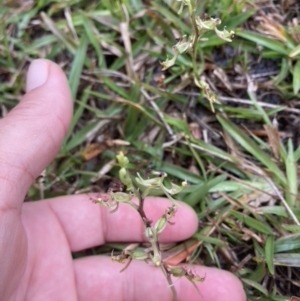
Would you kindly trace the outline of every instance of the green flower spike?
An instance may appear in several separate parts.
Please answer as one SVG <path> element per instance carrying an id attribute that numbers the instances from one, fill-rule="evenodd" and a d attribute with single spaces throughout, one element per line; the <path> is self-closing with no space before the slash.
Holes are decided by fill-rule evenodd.
<path id="1" fill-rule="evenodd" d="M 120 167 L 119 174 L 119 178 L 122 183 L 126 186 L 126 190 L 129 191 L 133 191 L 133 184 L 130 176 L 126 169 L 129 163 L 129 159 L 125 156 L 123 152 L 121 151 L 116 157 L 119 164 L 121 168 Z"/>

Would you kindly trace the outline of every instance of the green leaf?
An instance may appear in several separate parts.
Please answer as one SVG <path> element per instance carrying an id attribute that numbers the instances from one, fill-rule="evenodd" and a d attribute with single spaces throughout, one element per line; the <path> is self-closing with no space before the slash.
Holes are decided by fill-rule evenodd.
<path id="1" fill-rule="evenodd" d="M 295 151 L 294 154 L 295 163 L 296 161 L 297 163 L 299 159 L 300 161 L 300 144 Z"/>
<path id="2" fill-rule="evenodd" d="M 85 89 L 82 97 L 80 101 L 78 101 L 78 107 L 77 107 L 72 119 L 71 124 L 69 128 L 68 133 L 65 139 L 65 141 L 67 141 L 72 133 L 73 133 L 75 127 L 78 122 L 78 121 L 82 115 L 83 112 L 86 107 L 86 104 L 89 98 L 89 93 L 86 91 L 91 87 L 87 87 L 89 88 Z"/>
<path id="3" fill-rule="evenodd" d="M 292 58 L 298 55 L 299 53 L 300 55 L 300 45 L 297 46 L 289 53 L 289 57 Z"/>
<path id="4" fill-rule="evenodd" d="M 268 293 L 267 289 L 260 284 L 255 281 L 253 281 L 249 279 L 242 278 L 242 282 L 243 282 L 247 285 L 254 288 L 262 293 L 266 296 L 268 295 Z"/>
<path id="5" fill-rule="evenodd" d="M 202 152 L 207 154 L 213 157 L 220 158 L 226 161 L 237 163 L 238 161 L 238 159 L 237 158 L 232 156 L 226 152 L 219 148 L 211 144 L 205 142 L 201 140 L 190 138 L 190 144 L 188 141 L 186 144 L 195 149 Z"/>
<path id="6" fill-rule="evenodd" d="M 238 31 L 237 30 L 236 35 L 248 40 L 249 40 L 259 45 L 261 45 L 265 47 L 281 54 L 284 55 L 288 56 L 289 53 L 287 48 L 280 42 L 277 41 L 273 39 L 268 38 L 260 34 L 248 31 Z"/>
<path id="7" fill-rule="evenodd" d="M 190 183 L 199 184 L 197 183 L 202 182 L 201 178 L 198 176 L 189 172 L 187 169 L 175 165 L 170 163 L 164 162 L 160 168 L 160 169 L 168 174 L 176 177 L 184 181 L 185 180 Z"/>
<path id="8" fill-rule="evenodd" d="M 291 139 L 289 139 L 288 142 L 288 149 L 287 156 L 285 161 L 288 189 L 287 197 L 286 197 L 288 204 L 292 207 L 294 207 L 297 198 L 298 190 L 297 168 L 296 162 L 294 157 L 294 153 L 293 146 Z"/>
<path id="9" fill-rule="evenodd" d="M 74 58 L 69 76 L 69 82 L 73 101 L 75 101 L 79 84 L 80 79 L 83 67 L 86 57 L 86 53 L 87 49 L 88 41 L 85 35 L 84 34 L 81 40 L 79 48 L 77 50 Z"/>
<path id="10" fill-rule="evenodd" d="M 250 278 L 247 278 L 258 283 L 262 281 L 266 274 L 266 266 L 265 262 L 258 262 L 256 268 L 248 277 Z"/>
<path id="11" fill-rule="evenodd" d="M 281 223 L 282 228 L 290 232 L 296 233 L 300 233 L 300 225 L 283 224 L 282 224 Z"/>
<path id="12" fill-rule="evenodd" d="M 266 241 L 265 248 L 265 257 L 268 268 L 271 275 L 274 275 L 274 264 L 273 260 L 274 250 L 274 237 L 273 235 L 269 235 Z"/>
<path id="13" fill-rule="evenodd" d="M 272 230 L 267 224 L 262 222 L 263 221 L 258 220 L 236 211 L 232 211 L 231 214 L 250 228 L 261 233 L 267 234 L 271 235 L 273 231 Z"/>
<path id="14" fill-rule="evenodd" d="M 270 156 L 261 150 L 259 146 L 242 131 L 241 132 L 240 128 L 227 119 L 217 114 L 217 118 L 223 127 L 225 131 L 229 133 L 244 149 L 250 153 L 273 173 L 274 177 L 276 177 L 284 184 L 286 183 L 286 179 L 283 173 L 275 163 L 271 160 Z"/>
<path id="15" fill-rule="evenodd" d="M 171 8 L 164 6 L 166 5 L 161 5 L 158 3 L 153 1 L 152 4 L 152 5 L 156 11 L 163 15 L 165 18 L 177 26 L 182 33 L 190 33 L 191 30 L 189 26 L 184 22 L 183 22 L 178 14 L 175 14 Z"/>
<path id="16" fill-rule="evenodd" d="M 196 238 L 200 241 L 221 247 L 223 247 L 227 245 L 226 242 L 220 239 L 212 237 L 210 237 L 200 234 L 202 233 L 198 233 L 193 236 Z"/>
<path id="17" fill-rule="evenodd" d="M 94 48 L 96 52 L 98 59 L 98 66 L 104 68 L 106 67 L 105 59 L 100 45 L 100 41 L 97 40 L 97 36 L 93 31 L 94 27 L 93 29 L 94 24 L 87 19 L 87 18 L 82 11 L 81 17 L 82 15 L 82 23 L 86 34 L 89 40 L 89 41 Z"/>
<path id="18" fill-rule="evenodd" d="M 87 124 L 79 131 L 73 136 L 65 146 L 64 151 L 70 151 L 74 148 L 81 144 L 82 142 L 86 140 L 87 136 L 87 134 L 95 128 L 99 122 L 100 121 L 96 121 L 89 124 Z"/>
<path id="19" fill-rule="evenodd" d="M 288 59 L 286 58 L 282 58 L 281 63 L 280 72 L 276 77 L 274 83 L 276 85 L 278 85 L 288 76 L 289 72 L 289 68 Z"/>
<path id="20" fill-rule="evenodd" d="M 41 12 L 41 16 L 42 20 L 44 23 L 53 34 L 54 35 L 56 36 L 59 41 L 63 43 L 66 48 L 73 54 L 75 53 L 75 43 L 65 35 L 62 32 L 57 26 L 56 22 L 51 19 L 45 12 Z"/>
<path id="21" fill-rule="evenodd" d="M 255 94 L 252 91 L 248 90 L 248 93 L 249 97 L 257 111 L 262 117 L 265 124 L 270 125 L 271 125 L 271 122 L 267 114 L 263 108 L 258 104 Z"/>
<path id="22" fill-rule="evenodd" d="M 293 93 L 296 94 L 299 92 L 300 88 L 300 60 L 298 60 L 295 65 L 293 71 Z"/>
<path id="23" fill-rule="evenodd" d="M 293 234 L 295 235 L 290 235 L 279 239 L 275 241 L 275 248 L 274 252 L 276 253 L 280 252 L 284 252 L 296 250 L 300 249 L 300 235 L 298 234 Z"/>
<path id="24" fill-rule="evenodd" d="M 288 215 L 286 209 L 282 206 L 264 206 L 266 207 L 262 207 L 258 208 L 257 213 L 262 214 L 274 214 L 276 216 L 284 217 L 288 217 Z"/>
<path id="25" fill-rule="evenodd" d="M 278 253 L 280 254 L 275 254 L 273 258 L 274 262 L 274 265 L 283 266 L 298 267 L 299 269 L 300 265 L 300 254 L 298 253 Z"/>
<path id="26" fill-rule="evenodd" d="M 163 118 L 165 122 L 169 124 L 170 125 L 174 126 L 178 131 L 183 132 L 186 134 L 189 134 L 190 132 L 188 125 L 185 119 L 182 119 L 169 116 L 164 116 Z"/>
<path id="27" fill-rule="evenodd" d="M 221 28 L 225 26 L 226 28 L 227 26 L 228 30 L 233 29 L 233 30 L 246 21 L 254 14 L 255 14 L 256 10 L 254 9 L 249 9 L 242 13 L 238 14 L 234 16 L 230 16 L 226 21 L 222 22 L 221 27 L 220 25 Z"/>
<path id="28" fill-rule="evenodd" d="M 30 44 L 30 46 L 25 49 L 24 50 L 28 53 L 36 52 L 41 51 L 40 48 L 50 45 L 57 41 L 57 38 L 52 34 L 50 35 L 43 35 L 42 37 L 35 40 Z"/>
<path id="29" fill-rule="evenodd" d="M 194 186 L 195 189 L 188 195 L 184 198 L 184 201 L 191 206 L 194 206 L 204 198 L 209 192 L 214 187 L 219 184 L 223 182 L 226 178 L 226 176 L 222 175 L 215 177 L 212 179 L 199 184 Z"/>

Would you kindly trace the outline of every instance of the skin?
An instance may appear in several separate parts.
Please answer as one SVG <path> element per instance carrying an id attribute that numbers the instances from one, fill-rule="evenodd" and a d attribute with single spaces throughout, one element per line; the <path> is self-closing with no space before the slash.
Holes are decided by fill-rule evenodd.
<path id="1" fill-rule="evenodd" d="M 58 65 L 46 60 L 37 60 L 32 63 L 27 74 L 26 93 L 18 105 L 4 118 L 0 120 L 0 269 L 0 300 L 7 301 L 15 300 L 19 301 L 52 300 L 60 301 L 137 300 L 172 300 L 171 292 L 161 271 L 142 262 L 132 262 L 129 268 L 121 274 L 122 265 L 102 256 L 94 256 L 73 260 L 70 253 L 113 241 L 124 242 L 143 241 L 143 226 L 137 213 L 128 206 L 120 206 L 118 212 L 109 214 L 107 209 L 92 203 L 88 195 L 69 196 L 23 204 L 24 196 L 34 180 L 55 157 L 68 130 L 72 114 L 72 102 L 66 77 Z M 198 285 L 203 297 L 198 295 L 194 287 L 185 279 L 174 280 L 179 300 L 226 301 L 246 301 L 245 295 L 239 280 L 226 271 L 200 266 L 191 267 L 198 275 L 206 277 L 204 282 Z M 183 240 L 191 236 L 197 230 L 197 218 L 192 209 L 182 204 L 174 219 L 175 225 L 169 226 L 161 236 L 161 241 L 166 242 Z M 153 220 L 157 219 L 170 204 L 167 200 L 159 198 L 147 199 L 145 207 L 146 213 Z"/>

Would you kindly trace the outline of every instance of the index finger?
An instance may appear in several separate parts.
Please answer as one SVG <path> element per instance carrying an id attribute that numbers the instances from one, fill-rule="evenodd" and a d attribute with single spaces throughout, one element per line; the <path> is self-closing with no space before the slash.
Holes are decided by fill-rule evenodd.
<path id="1" fill-rule="evenodd" d="M 38 202 L 25 203 L 23 206 L 23 221 L 25 228 L 30 227 L 33 234 L 37 226 L 33 223 L 38 223 L 39 227 L 52 228 L 58 223 L 64 232 L 70 245 L 71 252 L 78 251 L 103 244 L 106 242 L 141 242 L 146 241 L 144 233 L 145 229 L 142 221 L 137 211 L 125 204 L 121 204 L 117 212 L 111 214 L 108 209 L 93 203 L 88 195 L 77 195 L 56 198 Z M 180 241 L 189 238 L 196 231 L 198 224 L 198 220 L 194 211 L 186 204 L 180 202 L 180 207 L 171 221 L 175 224 L 167 226 L 158 239 L 163 242 L 169 242 Z M 164 198 L 158 197 L 151 197 L 146 199 L 145 204 L 145 211 L 148 218 L 154 222 L 165 213 L 166 208 L 171 206 L 170 201 Z"/>

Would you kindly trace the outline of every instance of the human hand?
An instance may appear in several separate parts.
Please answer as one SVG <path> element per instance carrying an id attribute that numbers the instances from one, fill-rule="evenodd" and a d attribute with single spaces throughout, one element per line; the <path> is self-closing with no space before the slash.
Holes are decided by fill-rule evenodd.
<path id="1" fill-rule="evenodd" d="M 5 301 L 48 301 L 141 300 L 172 300 L 172 294 L 161 271 L 142 262 L 132 262 L 124 272 L 120 273 L 122 265 L 112 262 L 109 257 L 95 256 L 73 260 L 71 253 L 111 241 L 130 242 L 143 240 L 143 225 L 138 214 L 128 206 L 120 206 L 117 213 L 109 214 L 107 210 L 92 203 L 87 195 L 66 196 L 35 202 L 22 203 L 27 191 L 34 180 L 52 160 L 58 151 L 68 129 L 72 113 L 72 103 L 67 81 L 61 69 L 55 64 L 45 60 L 37 60 L 31 64 L 27 77 L 27 92 L 18 105 L 4 118 L 0 120 L 0 289 L 0 300 Z M 194 287 L 185 279 L 178 280 L 175 285 L 179 300 L 224 301 L 245 301 L 245 296 L 240 282 L 230 273 L 217 269 L 198 266 L 193 268 L 199 276 L 205 276 L 205 281 L 197 286 L 204 297 L 200 297 Z M 161 236 L 161 240 L 167 242 L 186 239 L 197 230 L 197 216 L 188 206 L 182 204 L 182 208 L 176 214 L 175 225 L 167 228 Z M 144 204 L 147 215 L 154 220 L 158 218 L 170 204 L 166 199 L 154 198 Z"/>

